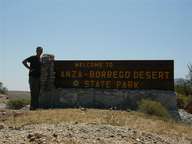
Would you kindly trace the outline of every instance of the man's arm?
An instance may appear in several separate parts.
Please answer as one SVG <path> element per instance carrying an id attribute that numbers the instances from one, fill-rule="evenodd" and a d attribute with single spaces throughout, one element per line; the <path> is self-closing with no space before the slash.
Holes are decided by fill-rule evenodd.
<path id="1" fill-rule="evenodd" d="M 28 69 L 30 69 L 30 67 L 27 62 L 29 61 L 26 59 L 24 60 L 22 61 L 24 62 L 22 62 L 24 66 Z"/>

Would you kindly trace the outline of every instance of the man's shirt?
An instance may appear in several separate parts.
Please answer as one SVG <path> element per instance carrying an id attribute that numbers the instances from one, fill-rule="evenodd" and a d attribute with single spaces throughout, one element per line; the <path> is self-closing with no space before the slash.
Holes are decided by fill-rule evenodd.
<path id="1" fill-rule="evenodd" d="M 25 60 L 28 60 L 26 61 L 30 63 L 30 67 L 29 76 L 30 76 L 34 77 L 39 78 L 41 74 L 41 63 L 40 59 L 36 56 L 32 56 L 30 57 L 29 57 Z"/>

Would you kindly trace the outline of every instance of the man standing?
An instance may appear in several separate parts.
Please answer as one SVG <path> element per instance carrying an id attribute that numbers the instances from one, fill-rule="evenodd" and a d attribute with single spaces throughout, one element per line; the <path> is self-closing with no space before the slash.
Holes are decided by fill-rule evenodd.
<path id="1" fill-rule="evenodd" d="M 27 58 L 24 61 L 23 59 L 23 64 L 28 70 L 29 68 L 29 81 L 31 96 L 31 101 L 30 110 L 36 110 L 34 109 L 38 108 L 39 104 L 39 99 L 40 87 L 40 83 L 41 67 L 41 55 L 43 52 L 43 48 L 41 47 L 37 47 L 36 50 L 36 55 L 31 56 Z"/>

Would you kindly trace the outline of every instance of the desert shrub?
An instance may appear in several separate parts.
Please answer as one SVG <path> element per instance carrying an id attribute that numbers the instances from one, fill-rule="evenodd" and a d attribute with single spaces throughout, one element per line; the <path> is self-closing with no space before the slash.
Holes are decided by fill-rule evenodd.
<path id="1" fill-rule="evenodd" d="M 188 69 L 189 71 L 187 76 L 186 79 L 177 79 L 175 82 L 175 90 L 177 94 L 177 104 L 179 108 L 183 108 L 189 103 L 192 101 L 192 64 L 188 64 Z"/>
<path id="2" fill-rule="evenodd" d="M 187 104 L 191 102 L 192 98 L 192 86 L 190 81 L 185 79 L 180 79 L 176 81 L 175 86 L 175 90 L 177 94 L 177 104 L 178 108 L 184 108 Z"/>
<path id="3" fill-rule="evenodd" d="M 2 82 L 0 82 L 0 93 L 5 94 L 7 94 L 8 91 L 6 87 L 4 87 Z"/>
<path id="4" fill-rule="evenodd" d="M 166 108 L 159 102 L 145 99 L 143 99 L 139 102 L 138 109 L 139 107 L 139 111 L 140 111 L 147 114 L 159 116 L 165 118 L 169 118 L 170 116 Z"/>
<path id="5" fill-rule="evenodd" d="M 180 94 L 185 95 L 187 96 L 192 94 L 192 86 L 189 80 L 185 79 L 177 79 L 175 82 L 175 91 Z"/>
<path id="6" fill-rule="evenodd" d="M 188 96 L 177 93 L 177 107 L 180 108 L 184 108 L 191 100 L 192 102 L 192 96 Z"/>
<path id="7" fill-rule="evenodd" d="M 30 104 L 30 100 L 26 99 L 11 99 L 13 100 L 9 100 L 7 103 L 7 107 L 11 109 L 20 109 L 29 104 Z"/>

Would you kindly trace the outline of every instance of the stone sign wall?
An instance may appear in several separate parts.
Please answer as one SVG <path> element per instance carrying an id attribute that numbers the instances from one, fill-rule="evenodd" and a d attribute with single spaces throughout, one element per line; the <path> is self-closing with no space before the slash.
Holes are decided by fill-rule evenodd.
<path id="1" fill-rule="evenodd" d="M 164 72 L 161 76 L 162 80 L 167 87 L 167 83 L 170 87 L 166 90 L 152 89 L 130 89 L 126 88 L 122 89 L 110 88 L 106 89 L 105 87 L 101 88 L 79 87 L 79 85 L 76 87 L 66 87 L 58 86 L 57 80 L 58 78 L 56 73 L 57 69 L 54 64 L 58 65 L 57 61 L 55 61 L 53 55 L 44 55 L 43 58 L 42 70 L 41 83 L 40 106 L 40 107 L 45 108 L 54 108 L 77 107 L 81 107 L 104 108 L 114 108 L 126 109 L 128 108 L 133 109 L 137 109 L 137 105 L 140 100 L 144 98 L 153 100 L 161 102 L 170 112 L 174 114 L 177 110 L 176 103 L 176 95 L 173 89 L 174 85 L 173 84 L 173 61 L 168 61 L 166 66 L 161 65 L 161 66 L 155 75 L 159 72 Z M 67 71 L 61 70 L 58 75 L 62 76 L 67 79 Z M 139 66 L 143 68 L 145 66 L 141 65 Z M 66 70 L 69 70 L 70 65 Z M 76 76 L 75 79 L 76 81 Z"/>

